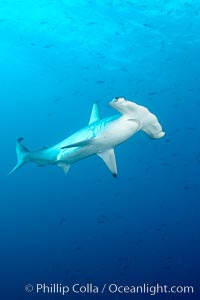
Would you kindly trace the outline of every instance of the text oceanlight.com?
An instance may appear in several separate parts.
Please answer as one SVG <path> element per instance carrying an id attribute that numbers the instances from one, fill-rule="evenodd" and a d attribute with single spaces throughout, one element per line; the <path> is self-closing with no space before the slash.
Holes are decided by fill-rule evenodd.
<path id="1" fill-rule="evenodd" d="M 153 296 L 159 294 L 194 294 L 194 286 L 173 285 L 175 286 L 162 285 L 158 284 L 152 285 L 147 283 L 140 285 L 122 285 L 114 283 L 107 284 L 105 283 L 101 285 L 95 285 L 91 283 L 83 284 L 75 283 L 71 285 L 67 285 L 59 283 L 53 283 L 49 284 L 45 283 L 38 283 L 34 285 L 30 284 L 25 285 L 25 290 L 27 293 L 46 294 L 59 294 L 63 296 L 71 293 L 76 294 L 101 294 L 105 293 L 114 294 L 147 294 Z"/>

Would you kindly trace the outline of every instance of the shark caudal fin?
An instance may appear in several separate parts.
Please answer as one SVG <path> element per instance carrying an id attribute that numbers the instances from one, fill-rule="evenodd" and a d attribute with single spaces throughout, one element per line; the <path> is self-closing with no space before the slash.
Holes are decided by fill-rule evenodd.
<path id="1" fill-rule="evenodd" d="M 19 138 L 17 141 L 16 145 L 16 149 L 17 159 L 18 161 L 15 167 L 9 172 L 8 176 L 12 174 L 14 172 L 19 168 L 25 164 L 25 163 L 29 161 L 29 153 L 30 153 L 28 149 L 23 145 L 22 146 L 21 142 L 23 139 L 24 138 Z"/>

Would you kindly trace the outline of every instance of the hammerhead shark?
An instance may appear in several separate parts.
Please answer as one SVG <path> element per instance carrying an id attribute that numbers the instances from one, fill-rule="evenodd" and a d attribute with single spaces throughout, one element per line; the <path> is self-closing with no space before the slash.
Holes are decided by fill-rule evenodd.
<path id="1" fill-rule="evenodd" d="M 117 168 L 114 150 L 115 147 L 126 141 L 139 131 L 142 130 L 150 137 L 154 139 L 162 138 L 165 134 L 162 130 L 162 127 L 156 116 L 149 111 L 146 107 L 137 104 L 122 97 L 115 97 L 109 104 L 112 108 L 116 109 L 119 113 L 113 116 L 107 117 L 102 119 L 100 116 L 99 109 L 97 103 L 94 104 L 92 110 L 88 126 L 81 129 L 62 141 L 51 147 L 31 152 L 22 144 L 23 137 L 18 139 L 16 145 L 16 150 L 18 162 L 8 175 L 10 175 L 15 171 L 28 162 L 33 162 L 41 166 L 56 165 L 62 168 L 65 174 L 67 173 L 71 165 L 83 159 L 96 154 L 102 159 L 114 177 L 117 177 Z"/>

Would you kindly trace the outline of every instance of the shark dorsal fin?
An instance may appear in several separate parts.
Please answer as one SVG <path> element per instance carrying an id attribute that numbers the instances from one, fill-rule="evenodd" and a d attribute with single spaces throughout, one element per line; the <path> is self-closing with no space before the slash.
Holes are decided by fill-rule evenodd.
<path id="1" fill-rule="evenodd" d="M 98 156 L 103 160 L 110 171 L 115 178 L 117 175 L 117 168 L 115 156 L 114 149 L 109 149 L 103 152 L 97 153 Z"/>
<path id="2" fill-rule="evenodd" d="M 92 110 L 89 122 L 89 125 L 93 123 L 94 122 L 99 121 L 101 119 L 100 116 L 98 105 L 96 102 L 95 104 L 93 104 Z"/>

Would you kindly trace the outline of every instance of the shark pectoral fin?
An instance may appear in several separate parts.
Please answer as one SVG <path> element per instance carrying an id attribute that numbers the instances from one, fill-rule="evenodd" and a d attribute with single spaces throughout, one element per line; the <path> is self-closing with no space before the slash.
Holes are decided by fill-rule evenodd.
<path id="1" fill-rule="evenodd" d="M 89 138 L 91 139 L 88 139 L 75 143 L 67 145 L 63 147 L 61 147 L 61 149 L 70 148 L 77 147 L 81 147 L 86 146 L 91 144 L 93 140 L 93 138 Z"/>
<path id="2" fill-rule="evenodd" d="M 110 171 L 114 177 L 117 177 L 117 168 L 115 156 L 114 149 L 110 149 L 96 154 L 103 160 Z"/>
<path id="3" fill-rule="evenodd" d="M 101 119 L 100 116 L 99 109 L 97 103 L 93 104 L 92 110 L 89 122 L 89 125 L 93 123 L 94 122 L 99 121 Z"/>
<path id="4" fill-rule="evenodd" d="M 65 174 L 67 174 L 70 168 L 70 165 L 64 162 L 60 162 L 56 164 L 63 170 Z"/>

